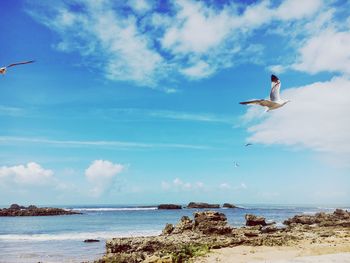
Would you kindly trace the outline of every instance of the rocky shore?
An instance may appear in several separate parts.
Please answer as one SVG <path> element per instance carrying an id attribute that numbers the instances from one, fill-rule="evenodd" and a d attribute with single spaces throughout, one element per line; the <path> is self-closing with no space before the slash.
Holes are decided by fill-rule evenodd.
<path id="1" fill-rule="evenodd" d="M 63 209 L 57 208 L 45 207 L 41 208 L 34 206 L 36 205 L 31 205 L 27 207 L 18 205 L 19 204 L 13 204 L 8 208 L 6 208 L 0 209 L 0 216 L 14 217 L 15 216 L 47 216 L 66 215 L 81 214 L 81 213 Z"/>
<path id="2" fill-rule="evenodd" d="M 312 243 L 322 242 L 328 238 L 350 238 L 350 212 L 338 209 L 330 214 L 322 213 L 318 213 L 314 215 L 301 215 L 288 219 L 284 222 L 285 227 L 279 228 L 273 223 L 267 223 L 265 218 L 252 215 L 246 215 L 246 226 L 239 228 L 234 228 L 228 224 L 226 216 L 222 213 L 214 211 L 195 212 L 193 219 L 183 216 L 177 225 L 167 224 L 161 235 L 150 237 L 116 238 L 106 241 L 106 255 L 95 263 L 104 263 L 118 262 L 133 263 L 139 262 L 152 263 L 189 262 L 192 258 L 206 254 L 211 249 L 230 247 L 235 247 L 240 245 L 255 246 L 288 246 L 295 245 L 303 241 L 308 240 Z"/>

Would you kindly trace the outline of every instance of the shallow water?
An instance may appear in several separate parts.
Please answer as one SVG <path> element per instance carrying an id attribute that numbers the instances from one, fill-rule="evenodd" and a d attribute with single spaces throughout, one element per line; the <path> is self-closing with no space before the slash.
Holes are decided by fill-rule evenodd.
<path id="1" fill-rule="evenodd" d="M 65 208 L 73 209 L 83 213 L 82 215 L 31 217 L 0 217 L 0 263 L 36 262 L 79 262 L 91 260 L 101 257 L 104 252 L 105 240 L 112 237 L 158 235 L 167 223 L 176 223 L 184 215 L 192 217 L 193 213 L 200 209 L 164 210 L 158 210 L 154 207 L 120 206 L 66 206 Z M 335 208 L 309 207 L 285 206 L 259 206 L 247 205 L 242 209 L 212 209 L 225 213 L 230 224 L 234 226 L 242 226 L 245 222 L 244 216 L 248 213 L 265 216 L 267 220 L 271 220 L 281 224 L 284 220 L 297 214 L 308 213 L 315 213 L 321 211 L 330 212 Z M 84 239 L 98 239 L 102 242 L 94 243 L 84 243 Z"/>

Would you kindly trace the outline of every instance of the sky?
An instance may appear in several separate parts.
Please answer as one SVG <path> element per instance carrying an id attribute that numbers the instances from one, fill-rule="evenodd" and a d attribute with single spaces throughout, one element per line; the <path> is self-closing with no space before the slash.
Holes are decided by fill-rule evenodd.
<path id="1" fill-rule="evenodd" d="M 0 79 L 0 204 L 144 204 L 201 202 L 247 204 L 288 204 L 350 205 L 350 3 L 346 1 L 297 0 L 205 1 L 186 0 L 138 1 L 87 0 L 55 1 L 14 0 L 2 2 L 0 10 L 1 23 L 0 62 L 2 66 L 25 60 L 36 60 L 31 64 L 12 67 Z M 270 97 L 270 74 L 276 74 L 281 80 L 281 97 L 292 101 L 281 108 L 267 113 L 263 107 L 240 105 L 240 101 Z"/>

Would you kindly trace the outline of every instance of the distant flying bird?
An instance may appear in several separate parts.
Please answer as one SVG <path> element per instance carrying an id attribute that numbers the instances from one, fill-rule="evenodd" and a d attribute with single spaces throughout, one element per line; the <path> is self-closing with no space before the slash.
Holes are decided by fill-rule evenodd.
<path id="1" fill-rule="evenodd" d="M 240 104 L 246 105 L 247 104 L 255 104 L 263 106 L 268 108 L 267 112 L 268 111 L 273 110 L 279 108 L 283 106 L 287 103 L 291 101 L 287 100 L 284 100 L 280 98 L 280 91 L 281 83 L 277 76 L 273 75 L 271 75 L 271 85 L 270 100 L 261 99 L 257 100 L 253 100 L 244 102 L 240 102 Z"/>
<path id="2" fill-rule="evenodd" d="M 7 66 L 3 67 L 0 68 L 0 74 L 5 74 L 8 68 L 19 65 L 27 64 L 32 63 L 35 61 L 33 60 L 29 61 L 25 61 L 11 64 Z"/>
<path id="3" fill-rule="evenodd" d="M 252 145 L 252 143 L 248 143 L 244 145 L 247 146 L 245 147 Z"/>
<path id="4" fill-rule="evenodd" d="M 236 162 L 234 162 L 234 164 L 235 168 L 239 167 L 239 164 Z"/>

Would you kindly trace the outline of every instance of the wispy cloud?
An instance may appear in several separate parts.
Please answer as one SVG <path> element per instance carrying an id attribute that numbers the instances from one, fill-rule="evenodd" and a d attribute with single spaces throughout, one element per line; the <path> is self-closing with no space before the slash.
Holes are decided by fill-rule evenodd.
<path id="1" fill-rule="evenodd" d="M 252 45 L 249 40 L 254 36 L 254 31 L 259 29 L 264 30 L 289 25 L 294 21 L 304 21 L 305 25 L 314 19 L 323 7 L 323 2 L 319 0 L 302 1 L 298 0 L 288 0 L 276 5 L 267 0 L 244 6 L 238 3 L 232 2 L 221 5 L 213 2 L 188 0 L 170 1 L 167 7 L 170 12 L 159 12 L 158 3 L 151 1 L 133 1 L 119 2 L 109 0 L 99 1 L 84 1 L 72 0 L 52 5 L 44 1 L 40 2 L 32 1 L 27 7 L 27 11 L 32 17 L 58 34 L 60 39 L 56 46 L 58 50 L 66 52 L 78 51 L 88 64 L 103 73 L 108 79 L 122 81 L 130 81 L 142 86 L 157 87 L 159 82 L 173 82 L 179 75 L 189 79 L 200 79 L 209 77 L 221 69 L 230 67 L 250 57 L 252 63 L 261 62 L 263 46 L 256 49 L 257 45 Z M 164 89 L 171 93 L 174 89 Z"/>
<path id="2" fill-rule="evenodd" d="M 226 182 L 222 182 L 224 183 L 219 184 L 219 189 L 222 190 L 242 190 L 247 189 L 247 185 L 243 182 L 238 185 L 232 186 L 230 186 L 232 185 Z"/>
<path id="3" fill-rule="evenodd" d="M 185 121 L 189 121 L 219 123 L 233 124 L 235 119 L 231 116 L 223 115 L 208 113 L 196 113 L 176 111 L 164 110 L 152 110 L 148 109 L 128 108 L 112 108 L 110 109 L 103 109 L 95 110 L 95 113 L 99 114 L 103 116 L 114 115 L 128 115 L 139 116 L 145 118 L 152 118 L 174 120 Z"/>
<path id="4" fill-rule="evenodd" d="M 89 141 L 67 140 L 56 140 L 41 138 L 20 137 L 4 136 L 0 136 L 0 144 L 6 144 L 10 145 L 14 144 L 23 143 L 50 145 L 60 147 L 99 147 L 124 149 L 135 148 L 145 149 L 156 148 L 169 148 L 190 149 L 199 150 L 208 149 L 212 148 L 208 146 L 198 145 L 185 144 L 165 143 L 143 143 L 135 142 L 113 141 Z"/>
<path id="5" fill-rule="evenodd" d="M 21 108 L 17 107 L 12 107 L 1 105 L 0 106 L 0 115 L 11 116 L 15 117 L 17 116 L 21 116 L 25 115 L 25 110 Z"/>
<path id="6" fill-rule="evenodd" d="M 162 181 L 161 183 L 161 187 L 163 191 L 191 191 L 196 190 L 196 191 L 205 189 L 205 186 L 203 182 L 198 181 L 193 183 L 191 182 L 185 182 L 179 178 L 175 178 L 174 180 L 170 182 L 168 181 Z"/>

